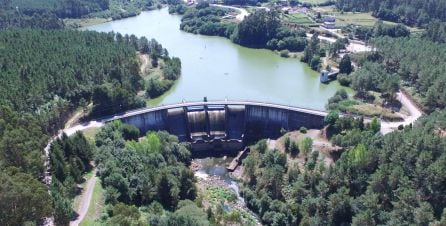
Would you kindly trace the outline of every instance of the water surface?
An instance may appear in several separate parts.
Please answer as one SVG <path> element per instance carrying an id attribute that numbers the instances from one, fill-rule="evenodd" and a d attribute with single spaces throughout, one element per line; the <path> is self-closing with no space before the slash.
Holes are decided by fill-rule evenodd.
<path id="1" fill-rule="evenodd" d="M 149 38 L 154 38 L 164 46 L 169 51 L 170 55 L 180 57 L 182 62 L 182 76 L 175 86 L 165 95 L 153 101 L 154 105 L 177 103 L 183 101 L 198 101 L 206 97 L 210 100 L 248 100 L 269 102 L 323 110 L 326 102 L 340 87 L 339 82 L 333 82 L 327 85 L 319 83 L 318 72 L 313 71 L 306 65 L 293 58 L 282 58 L 272 51 L 261 49 L 251 49 L 239 46 L 224 38 L 196 35 L 184 32 L 179 29 L 181 17 L 176 15 L 169 15 L 166 7 L 162 9 L 141 13 L 139 16 L 92 26 L 85 29 L 108 32 L 113 31 L 123 34 L 132 34 Z"/>

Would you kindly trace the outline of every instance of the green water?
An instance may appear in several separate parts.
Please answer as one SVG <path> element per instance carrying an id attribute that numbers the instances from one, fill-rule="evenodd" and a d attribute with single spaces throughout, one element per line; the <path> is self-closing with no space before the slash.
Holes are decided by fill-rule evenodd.
<path id="1" fill-rule="evenodd" d="M 168 14 L 167 7 L 159 10 L 144 12 L 139 16 L 92 26 L 85 29 L 100 31 L 114 31 L 123 34 L 132 34 L 154 38 L 167 48 L 171 56 L 178 56 L 182 62 L 182 76 L 175 86 L 167 93 L 159 98 L 151 101 L 154 105 L 177 103 L 183 101 L 198 101 L 206 97 L 210 100 L 248 100 L 269 102 L 323 110 L 327 101 L 340 87 L 337 81 L 327 85 L 319 83 L 318 73 L 313 71 L 304 64 L 300 63 L 298 59 L 290 58 L 282 58 L 272 51 L 259 49 L 251 49 L 239 46 L 224 38 L 196 35 L 180 31 L 180 16 Z"/>

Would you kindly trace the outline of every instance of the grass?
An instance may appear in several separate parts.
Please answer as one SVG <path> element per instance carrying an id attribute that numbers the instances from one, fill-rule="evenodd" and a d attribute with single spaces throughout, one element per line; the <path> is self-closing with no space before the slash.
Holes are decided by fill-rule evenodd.
<path id="1" fill-rule="evenodd" d="M 368 117 L 376 117 L 381 118 L 392 121 L 397 121 L 402 120 L 401 116 L 397 114 L 391 110 L 387 108 L 382 107 L 383 101 L 384 101 L 381 97 L 380 93 L 376 92 L 371 92 L 370 90 L 369 94 L 375 96 L 373 103 L 364 103 L 357 100 L 348 99 L 338 102 L 332 110 L 337 110 L 343 112 L 354 114 L 361 115 Z"/>
<path id="2" fill-rule="evenodd" d="M 392 121 L 398 121 L 403 120 L 400 116 L 394 113 L 390 110 L 376 105 L 370 104 L 358 104 L 360 105 L 355 105 L 348 108 L 347 111 L 351 112 L 352 113 L 358 114 L 371 117 L 381 117 L 384 119 Z"/>
<path id="3" fill-rule="evenodd" d="M 96 134 L 100 131 L 101 128 L 89 128 L 87 129 L 82 131 L 83 135 L 87 138 L 87 140 L 94 143 L 95 142 L 95 138 Z"/>
<path id="4" fill-rule="evenodd" d="M 344 26 L 350 24 L 365 26 L 373 26 L 379 19 L 373 16 L 371 12 L 345 12 L 341 13 L 335 6 L 325 6 L 321 7 L 313 7 L 313 10 L 320 12 L 327 15 L 334 15 L 336 18 L 336 26 Z M 405 26 L 412 32 L 421 32 L 424 30 L 419 28 Z M 397 23 L 389 21 L 382 21 L 386 24 L 391 25 L 396 25 Z"/>
<path id="5" fill-rule="evenodd" d="M 344 26 L 350 24 L 352 24 L 364 26 L 373 26 L 378 20 L 378 19 L 372 16 L 371 13 L 350 13 L 352 12 L 347 13 L 333 12 L 331 14 L 336 16 L 336 25 L 339 26 Z"/>
<path id="6" fill-rule="evenodd" d="M 72 28 L 76 28 L 92 26 L 98 24 L 104 23 L 108 21 L 109 21 L 109 19 L 103 18 L 83 18 L 81 19 L 64 19 L 64 22 L 67 27 Z"/>
<path id="7" fill-rule="evenodd" d="M 99 219 L 105 204 L 104 194 L 104 190 L 102 187 L 99 179 L 98 178 L 95 184 L 91 201 L 89 208 L 85 217 L 81 223 L 80 224 L 81 226 L 102 225 L 101 223 L 97 221 Z"/>
<path id="8" fill-rule="evenodd" d="M 237 198 L 236 194 L 231 190 L 227 188 L 219 187 L 216 186 L 206 187 L 206 191 L 208 198 L 209 201 L 215 203 L 219 203 L 222 201 L 234 202 Z"/>
<path id="9" fill-rule="evenodd" d="M 282 14 L 283 20 L 286 22 L 295 24 L 306 25 L 311 25 L 316 24 L 310 19 L 309 19 L 307 15 L 301 13 L 298 13 L 294 14 Z"/>

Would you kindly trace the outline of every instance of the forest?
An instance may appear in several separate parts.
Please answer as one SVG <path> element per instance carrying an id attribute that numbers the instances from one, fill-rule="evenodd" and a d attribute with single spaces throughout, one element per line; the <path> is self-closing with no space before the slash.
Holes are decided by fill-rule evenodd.
<path id="1" fill-rule="evenodd" d="M 112 211 L 103 223 L 108 224 L 127 222 L 133 222 L 133 225 L 209 225 L 205 212 L 197 207 L 193 201 L 196 197 L 197 190 L 193 173 L 188 167 L 191 161 L 191 154 L 188 147 L 184 144 L 179 144 L 177 138 L 165 132 L 148 132 L 143 139 L 137 140 L 140 136 L 138 129 L 118 121 L 106 125 L 96 136 L 97 153 L 95 158 L 102 184 L 105 189 L 105 200 Z M 146 207 L 140 210 L 145 214 L 147 221 L 141 221 L 140 212 L 136 207 Z M 123 214 L 126 212 L 114 211 L 119 208 L 126 209 L 133 214 Z"/>
<path id="2" fill-rule="evenodd" d="M 442 225 L 446 223 L 446 200 L 444 194 L 446 183 L 446 140 L 440 132 L 446 125 L 446 111 L 438 111 L 420 120 L 414 125 L 403 128 L 399 131 L 384 136 L 379 133 L 379 125 L 377 121 L 364 125 L 362 121 L 349 117 L 340 118 L 335 112 L 328 115 L 326 122 L 332 134 L 332 142 L 345 149 L 334 164 L 328 167 L 321 158 L 318 150 L 308 151 L 303 143 L 289 146 L 286 153 L 268 149 L 265 140 L 259 141 L 253 148 L 247 158 L 243 161 L 244 171 L 244 186 L 241 191 L 249 208 L 258 214 L 264 224 L 269 225 L 427 225 Z M 306 160 L 304 165 L 291 164 L 287 159 L 293 156 L 303 156 Z"/>
<path id="3" fill-rule="evenodd" d="M 135 47 L 119 34 L 75 31 L 65 30 L 50 31 L 40 30 L 5 30 L 0 33 L 0 44 L 4 47 L 1 51 L 0 64 L 2 69 L 0 73 L 0 84 L 2 88 L 0 94 L 0 105 L 7 106 L 19 112 L 33 112 L 39 114 L 45 125 L 53 125 L 52 120 L 61 119 L 58 125 L 64 121 L 62 115 L 73 106 L 85 105 L 92 99 L 96 106 L 101 106 L 100 110 L 93 109 L 93 114 L 108 114 L 144 105 L 143 101 L 135 99 L 136 92 L 144 87 L 139 72 L 139 63 L 136 58 Z M 105 89 L 109 89 L 108 95 L 98 95 Z"/>
<path id="4" fill-rule="evenodd" d="M 122 0 L 2 0 L 0 3 L 0 28 L 31 28 L 54 29 L 60 29 L 66 27 L 62 19 L 98 18 L 110 18 L 114 20 L 138 15 L 143 10 L 153 9 L 156 1 L 146 0 L 136 0 L 132 1 Z"/>
<path id="5" fill-rule="evenodd" d="M 432 0 L 428 1 L 424 0 L 337 0 L 336 3 L 337 8 L 343 11 L 364 12 L 372 12 L 375 17 L 385 20 L 402 23 L 412 26 L 424 26 L 436 20 L 446 22 L 446 1 L 444 0 Z"/>

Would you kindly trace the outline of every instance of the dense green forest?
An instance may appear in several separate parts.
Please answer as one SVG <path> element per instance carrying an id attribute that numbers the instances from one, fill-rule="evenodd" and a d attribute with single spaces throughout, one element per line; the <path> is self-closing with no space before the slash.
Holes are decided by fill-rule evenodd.
<path id="1" fill-rule="evenodd" d="M 56 223 L 62 225 L 68 225 L 73 216 L 73 209 L 72 199 L 81 192 L 77 185 L 84 182 L 84 174 L 92 169 L 91 162 L 93 160 L 94 148 L 80 132 L 78 132 L 71 137 L 67 137 L 66 134 L 62 134 L 61 138 L 56 139 L 51 145 L 50 152 L 50 171 L 52 176 L 51 185 L 51 192 L 52 202 L 54 210 L 53 215 Z"/>
<path id="2" fill-rule="evenodd" d="M 347 117 L 339 118 L 332 114 L 326 120 L 333 134 L 332 141 L 345 150 L 333 166 L 327 166 L 316 149 L 312 152 L 305 149 L 305 145 L 291 145 L 289 156 L 304 156 L 306 160 L 304 166 L 288 163 L 286 154 L 276 150 L 269 150 L 264 140 L 259 142 L 243 162 L 245 179 L 242 191 L 249 208 L 258 213 L 265 225 L 426 225 L 437 222 L 432 225 L 441 225 L 446 223 L 446 201 L 444 192 L 446 191 L 446 138 L 440 134 L 446 127 L 446 111 L 434 112 L 431 116 L 423 118 L 412 127 L 407 127 L 400 131 L 383 136 L 378 133 L 380 125 L 375 122 L 365 126 L 362 121 Z"/>
<path id="3" fill-rule="evenodd" d="M 3 105 L 0 109 L 0 177 L 2 181 L 0 185 L 0 225 L 14 225 L 25 222 L 37 222 L 44 217 L 52 213 L 52 207 L 46 186 L 39 179 L 43 179 L 44 163 L 43 149 L 48 139 L 46 132 L 37 119 L 32 115 L 28 113 L 20 114 Z"/>
<path id="4" fill-rule="evenodd" d="M 375 17 L 385 20 L 404 23 L 413 26 L 423 26 L 435 20 L 439 20 L 446 23 L 446 1 L 444 0 L 428 0 L 430 1 L 422 0 L 337 0 L 336 3 L 337 8 L 344 11 L 357 11 L 366 12 L 371 11 Z"/>
<path id="5" fill-rule="evenodd" d="M 102 184 L 106 191 L 105 196 L 106 202 L 113 209 L 118 207 L 130 209 L 134 206 L 144 206 L 143 211 L 146 215 L 147 222 L 139 222 L 139 224 L 162 225 L 208 225 L 207 218 L 203 210 L 199 209 L 193 202 L 183 200 L 194 200 L 197 192 L 194 175 L 188 167 L 191 160 L 191 154 L 187 146 L 178 143 L 177 138 L 164 132 L 149 132 L 142 140 L 138 141 L 139 131 L 134 127 L 117 122 L 113 122 L 103 127 L 96 136 L 97 154 L 95 158 Z M 112 223 L 116 221 L 125 221 L 129 217 L 113 210 L 104 223 Z M 139 210 L 134 208 L 133 212 L 138 216 Z M 132 220 L 136 222 L 141 221 L 138 217 Z M 193 213 L 198 214 L 196 217 Z"/>
<path id="6" fill-rule="evenodd" d="M 77 106 L 93 101 L 96 106 L 101 106 L 100 110 L 93 110 L 95 114 L 108 114 L 144 105 L 143 101 L 135 99 L 135 93 L 143 87 L 142 80 L 139 73 L 139 63 L 136 58 L 135 47 L 131 44 L 128 35 L 126 38 L 119 34 L 109 33 L 86 32 L 62 30 L 55 31 L 33 30 L 5 30 L 0 33 L 0 45 L 4 47 L 1 49 L 0 64 L 2 69 L 0 73 L 0 85 L 2 89 L 0 93 L 0 105 L 7 106 L 19 112 L 31 112 L 39 114 L 45 125 L 51 126 L 60 125 L 64 120 L 63 114 L 73 106 Z M 105 95 L 97 95 L 106 88 L 110 91 Z"/>
<path id="7" fill-rule="evenodd" d="M 35 13 L 48 12 L 55 13 L 58 17 L 63 18 L 79 18 L 83 16 L 91 13 L 100 11 L 108 9 L 110 4 L 109 0 L 3 0 L 3 8 L 9 8 L 17 11 L 18 12 L 23 13 L 27 15 L 31 15 Z"/>
<path id="8" fill-rule="evenodd" d="M 135 0 L 131 1 L 125 0 L 2 0 L 0 3 L 0 28 L 10 28 L 12 27 L 27 28 L 58 29 L 66 27 L 61 19 L 67 19 L 92 18 L 96 17 L 103 18 L 110 18 L 114 20 L 138 15 L 143 10 L 154 9 L 156 1 L 148 0 Z"/>

